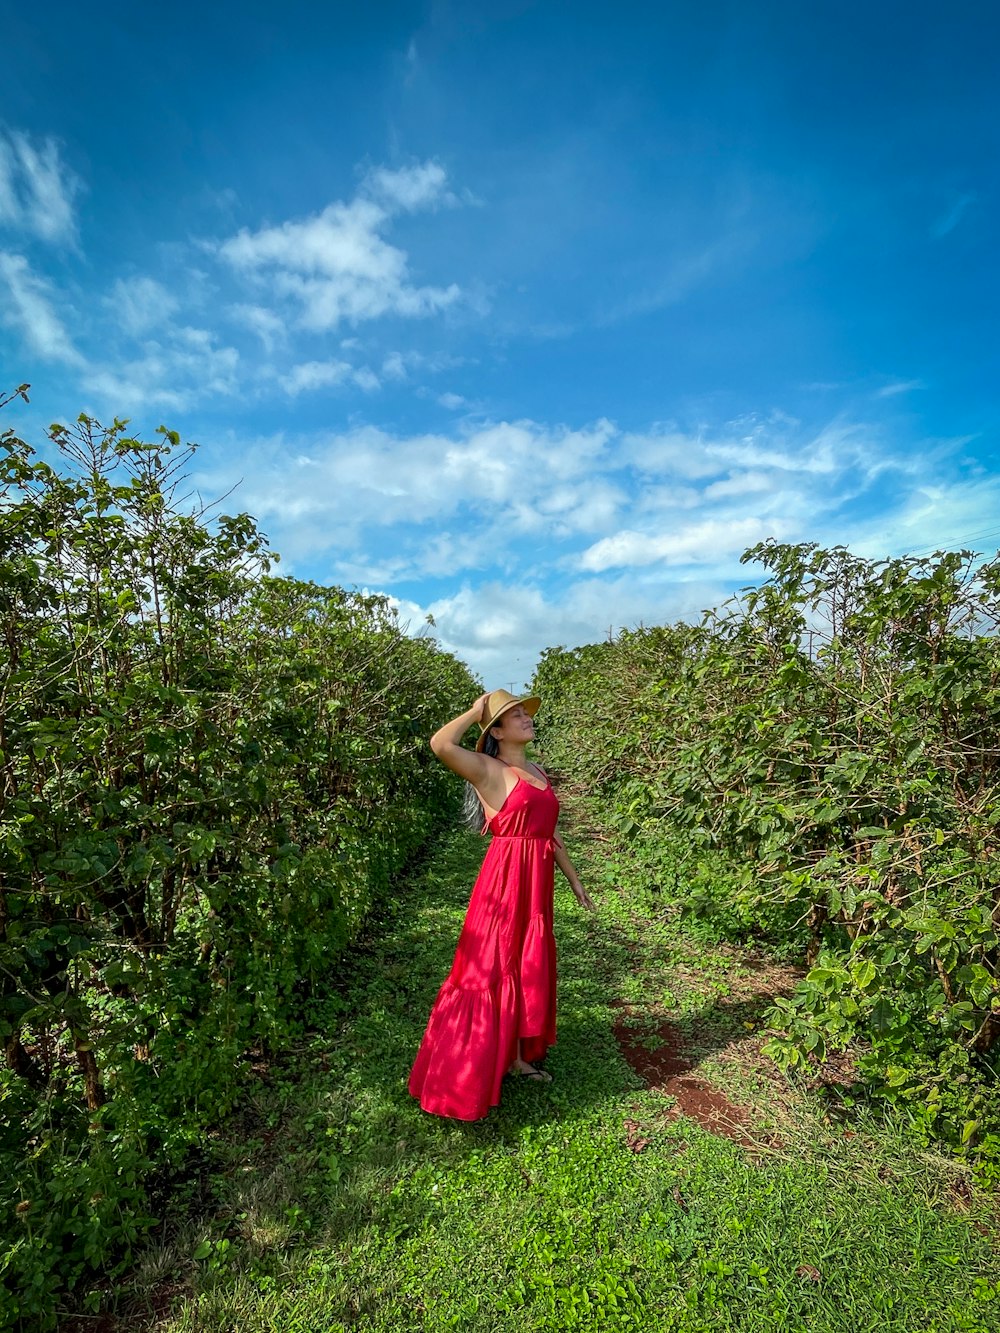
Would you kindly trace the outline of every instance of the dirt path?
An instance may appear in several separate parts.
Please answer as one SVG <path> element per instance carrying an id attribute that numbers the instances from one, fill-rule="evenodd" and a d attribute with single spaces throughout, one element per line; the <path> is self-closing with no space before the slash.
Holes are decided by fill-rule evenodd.
<path id="1" fill-rule="evenodd" d="M 639 1030 L 623 1019 L 614 1023 L 613 1029 L 620 1051 L 630 1066 L 649 1087 L 673 1100 L 663 1111 L 664 1120 L 685 1116 L 709 1131 L 732 1139 L 743 1146 L 753 1148 L 759 1140 L 748 1132 L 753 1120 L 752 1112 L 747 1108 L 736 1105 L 704 1079 L 692 1073 L 696 1065 L 696 1060 L 686 1053 L 685 1037 L 676 1024 L 666 1020 L 659 1022 L 652 1031 L 657 1044 L 650 1049 L 648 1030 Z M 632 1122 L 626 1121 L 626 1127 L 639 1128 Z"/>

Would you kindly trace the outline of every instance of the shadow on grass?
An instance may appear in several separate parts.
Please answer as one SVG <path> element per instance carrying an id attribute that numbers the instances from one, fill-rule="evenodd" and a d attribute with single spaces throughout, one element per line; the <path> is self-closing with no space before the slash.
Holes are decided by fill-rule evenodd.
<path id="1" fill-rule="evenodd" d="M 293 1327 L 387 1326 L 384 1312 L 412 1308 L 412 1290 L 405 1287 L 405 1261 L 424 1272 L 429 1256 L 447 1253 L 452 1267 L 496 1264 L 500 1273 L 521 1271 L 509 1257 L 510 1235 L 488 1233 L 501 1188 L 515 1203 L 507 1215 L 523 1237 L 532 1237 L 547 1194 L 528 1179 L 529 1155 L 560 1163 L 569 1145 L 593 1143 L 596 1159 L 607 1167 L 601 1190 L 637 1200 L 635 1213 L 623 1204 L 612 1250 L 642 1229 L 642 1180 L 665 1220 L 655 1226 L 682 1228 L 691 1209 L 704 1211 L 704 1244 L 731 1236 L 721 1226 L 733 1195 L 743 1190 L 742 1214 L 769 1207 L 775 1212 L 775 1256 L 785 1243 L 786 1195 L 756 1196 L 755 1176 L 728 1157 L 691 1151 L 682 1172 L 669 1175 L 671 1158 L 626 1145 L 622 1122 L 630 1095 L 645 1085 L 620 1054 L 613 1027 L 627 1015 L 621 997 L 635 995 L 635 1009 L 652 1015 L 659 976 L 670 967 L 671 940 L 630 935 L 610 894 L 595 915 L 583 913 L 561 881 L 556 888 L 556 934 L 559 954 L 558 1039 L 546 1062 L 556 1081 L 549 1085 L 512 1082 L 486 1119 L 469 1123 L 429 1116 L 408 1093 L 407 1079 L 437 991 L 447 975 L 485 844 L 473 835 L 457 834 L 440 844 L 342 962 L 330 998 L 316 1006 L 314 1028 L 299 1050 L 263 1079 L 219 1147 L 228 1156 L 216 1194 L 211 1239 L 232 1235 L 239 1257 L 205 1276 L 214 1253 L 181 1274 L 185 1297 L 198 1288 L 214 1300 L 212 1323 L 190 1299 L 171 1328 L 180 1333 L 280 1326 L 266 1310 L 288 1309 L 309 1288 L 323 1309 Z M 710 998 L 681 1014 L 660 1009 L 685 1035 L 698 1059 L 734 1044 L 770 1001 L 754 978 L 745 996 Z M 770 1184 L 792 1199 L 795 1246 L 819 1206 L 779 1173 Z M 452 1213 L 438 1210 L 435 1190 L 450 1183 L 475 1205 Z M 655 1237 L 645 1263 L 650 1292 L 658 1292 L 663 1263 Z M 768 1234 L 753 1243 L 764 1272 L 777 1264 Z M 573 1196 L 572 1265 L 580 1265 L 575 1229 L 589 1205 Z M 585 1262 L 602 1265 L 609 1257 L 595 1247 Z M 791 1259 L 820 1263 L 818 1247 Z M 419 1291 L 429 1299 L 439 1279 L 433 1276 Z M 742 1262 L 723 1248 L 718 1252 L 740 1272 Z M 578 863 L 586 878 L 587 847 L 582 844 Z M 469 1220 L 480 1219 L 487 1234 L 485 1242 Z M 134 1317 L 117 1327 L 137 1330 L 143 1325 Z M 875 1327 L 868 1321 L 822 1327 Z M 693 1280 L 700 1291 L 706 1273 L 699 1269 Z M 378 1274 L 366 1287 L 357 1274 Z M 684 1186 L 681 1203 L 669 1192 Z M 568 1170 L 586 1165 L 581 1155 Z"/>
<path id="2" fill-rule="evenodd" d="M 374 1071 L 390 1075 L 388 1085 L 394 1089 L 401 1078 L 404 1087 L 438 990 L 449 972 L 474 881 L 486 847 L 475 835 L 457 834 L 447 842 L 412 889 L 399 897 L 391 920 L 383 919 L 353 953 L 344 993 L 355 1012 L 353 1035 L 364 1038 L 382 1053 Z M 591 1065 L 600 1045 L 600 1034 L 608 1029 L 606 1013 L 609 977 L 595 974 L 595 952 L 600 946 L 600 925 L 586 915 L 561 883 L 556 894 L 555 927 L 558 956 L 558 995 L 557 1040 L 545 1063 L 555 1076 L 574 1051 L 583 1053 Z M 623 971 L 630 966 L 627 955 L 612 948 L 604 964 L 614 959 Z M 537 1083 L 528 1089 L 533 1093 L 545 1090 Z M 416 1105 L 407 1095 L 406 1104 Z"/>
<path id="3" fill-rule="evenodd" d="M 621 1122 L 622 1099 L 648 1085 L 623 1056 L 613 1028 L 624 1013 L 618 1003 L 656 942 L 631 938 L 608 901 L 593 914 L 583 910 L 557 875 L 555 922 L 558 957 L 557 1041 L 545 1060 L 552 1084 L 505 1079 L 500 1104 L 479 1121 L 465 1122 L 428 1115 L 408 1093 L 408 1078 L 437 992 L 451 968 L 462 923 L 487 844 L 473 833 L 458 831 L 443 839 L 371 918 L 349 954 L 336 962 L 336 980 L 313 1008 L 309 1033 L 298 1050 L 260 1069 L 237 1114 L 213 1139 L 214 1175 L 197 1183 L 197 1204 L 182 1223 L 173 1249 L 151 1247 L 146 1257 L 147 1280 L 138 1282 L 118 1327 L 139 1329 L 142 1309 L 163 1311 L 162 1290 L 233 1292 L 261 1282 L 287 1286 L 291 1264 L 309 1266 L 337 1249 L 394 1245 L 435 1223 L 434 1180 L 463 1170 L 475 1154 L 499 1147 L 515 1160 L 528 1139 L 590 1120 Z M 684 1020 L 697 1024 L 702 1055 L 733 1041 L 751 1007 L 723 1000 Z M 586 880 L 588 844 L 583 837 L 571 851 Z M 339 1318 L 354 1318 L 347 1294 Z"/>
<path id="4" fill-rule="evenodd" d="M 469 898 L 487 844 L 473 833 L 457 832 L 444 840 L 368 924 L 348 956 L 337 963 L 337 977 L 327 999 L 314 1005 L 311 1034 L 298 1051 L 260 1071 L 238 1112 L 217 1136 L 214 1211 L 209 1227 L 213 1240 L 239 1237 L 255 1256 L 284 1247 L 351 1243 L 368 1237 L 397 1238 L 419 1228 L 431 1212 L 431 1202 L 392 1188 L 399 1179 L 423 1170 L 456 1166 L 479 1148 L 500 1144 L 516 1150 L 525 1129 L 586 1117 L 638 1083 L 619 1056 L 611 1027 L 606 969 L 612 957 L 626 969 L 628 956 L 613 947 L 607 950 L 600 973 L 595 960 L 603 947 L 601 922 L 585 915 L 564 885 L 557 891 L 556 932 L 559 961 L 557 1042 L 545 1062 L 555 1081 L 545 1085 L 515 1078 L 505 1080 L 501 1103 L 480 1121 L 466 1122 L 428 1115 L 408 1093 L 408 1078 L 435 996 L 450 969 Z M 217 1273 L 216 1284 L 227 1282 L 225 1271 Z"/>
<path id="5" fill-rule="evenodd" d="M 654 1034 L 664 1012 L 654 1013 L 641 1001 L 629 1008 L 620 998 L 642 961 L 643 947 L 610 915 L 584 913 L 563 883 L 557 879 L 555 926 L 558 952 L 557 1041 L 545 1061 L 554 1082 L 549 1085 L 506 1079 L 500 1105 L 478 1122 L 464 1122 L 427 1115 L 409 1094 L 406 1084 L 435 996 L 450 968 L 470 892 L 486 846 L 473 834 L 456 834 L 442 845 L 432 862 L 359 943 L 352 956 L 341 994 L 351 1013 L 343 1025 L 343 1039 L 358 1062 L 352 1071 L 370 1106 L 368 1152 L 382 1157 L 376 1145 L 405 1140 L 407 1150 L 436 1160 L 496 1142 L 518 1142 L 525 1127 L 592 1117 L 621 1097 L 646 1085 L 622 1054 L 614 1029 L 621 1021 Z M 674 1019 L 692 1065 L 742 1039 L 772 1001 L 773 993 L 760 991 L 739 1000 L 719 998 Z"/>

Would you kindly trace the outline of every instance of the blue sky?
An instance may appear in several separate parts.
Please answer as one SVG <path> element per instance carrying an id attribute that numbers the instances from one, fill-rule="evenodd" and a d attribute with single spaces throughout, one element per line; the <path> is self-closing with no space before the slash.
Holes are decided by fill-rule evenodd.
<path id="1" fill-rule="evenodd" d="M 115 3 L 2 6 L 7 57 L 0 113 L 0 348 L 6 385 L 32 383 L 31 407 L 8 408 L 5 421 L 38 443 L 48 422 L 87 412 L 150 432 L 162 421 L 198 443 L 197 484 L 256 515 L 289 574 L 390 594 L 416 633 L 431 613 L 438 637 L 493 685 L 524 682 L 543 646 L 593 641 L 617 626 L 694 617 L 754 576 L 738 556 L 763 537 L 844 545 L 873 557 L 964 543 L 991 552 L 1000 544 L 998 265 L 1000 19 L 987 3 L 667 3 L 652 7 L 578 3 L 175 4 L 160 8 Z"/>

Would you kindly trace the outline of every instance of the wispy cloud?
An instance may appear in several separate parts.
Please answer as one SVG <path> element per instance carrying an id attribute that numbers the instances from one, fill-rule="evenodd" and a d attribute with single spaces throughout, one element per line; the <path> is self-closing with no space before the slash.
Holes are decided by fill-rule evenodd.
<path id="1" fill-rule="evenodd" d="M 730 499 L 768 492 L 773 489 L 773 477 L 763 471 L 752 471 L 736 472 L 718 481 L 711 483 L 703 492 L 704 498 L 711 501 L 723 499 Z"/>
<path id="2" fill-rule="evenodd" d="M 957 227 L 971 206 L 977 201 L 977 194 L 973 192 L 966 192 L 957 197 L 948 209 L 931 227 L 931 235 L 936 239 L 942 239 Z"/>
<path id="3" fill-rule="evenodd" d="M 811 432 L 777 413 L 765 422 L 745 421 L 686 431 L 679 427 L 625 435 L 606 419 L 578 430 L 527 420 L 476 425 L 468 419 L 445 434 L 395 435 L 369 427 L 292 444 L 282 437 L 245 450 L 243 503 L 259 516 L 280 550 L 292 558 L 329 562 L 330 579 L 374 581 L 386 574 L 386 531 L 391 528 L 392 576 L 398 582 L 429 577 L 461 577 L 464 571 L 503 569 L 522 579 L 532 566 L 560 578 L 631 570 L 637 576 L 688 578 L 694 568 L 706 579 L 736 578 L 740 553 L 766 537 L 803 541 L 842 522 L 843 504 L 856 497 L 883 514 L 895 510 L 919 482 L 871 428 L 838 420 Z M 345 361 L 299 366 L 297 390 L 346 382 L 357 372 Z M 224 489 L 234 478 L 215 474 L 205 489 Z M 849 539 L 841 528 L 834 541 Z"/>
<path id="4" fill-rule="evenodd" d="M 638 567 L 654 564 L 717 564 L 721 558 L 738 556 L 745 548 L 769 537 L 782 539 L 796 528 L 793 520 L 747 517 L 742 519 L 710 519 L 684 527 L 675 532 L 656 534 L 626 530 L 600 540 L 582 553 L 579 563 L 581 569 L 591 572 L 602 572 L 611 568 Z"/>
<path id="5" fill-rule="evenodd" d="M 287 332 L 284 320 L 270 309 L 254 304 L 240 303 L 231 307 L 230 312 L 237 322 L 250 330 L 260 341 L 265 351 L 270 354 L 286 342 Z"/>
<path id="6" fill-rule="evenodd" d="M 239 355 L 236 349 L 219 343 L 216 335 L 209 330 L 184 326 L 177 328 L 165 328 L 161 337 L 139 343 L 139 355 L 118 360 L 111 365 L 91 366 L 81 378 L 85 390 L 102 400 L 115 404 L 115 410 L 132 411 L 153 405 L 181 411 L 206 398 L 234 395 L 239 385 Z"/>
<path id="7" fill-rule="evenodd" d="M 170 322 L 179 307 L 178 299 L 161 283 L 147 276 L 135 276 L 116 280 L 106 301 L 107 306 L 123 330 L 132 336 L 141 337 Z"/>
<path id="8" fill-rule="evenodd" d="M 365 178 L 362 188 L 369 196 L 382 203 L 390 214 L 399 211 L 411 212 L 444 204 L 453 205 L 459 202 L 456 196 L 445 189 L 447 178 L 444 168 L 435 162 L 427 162 L 416 166 L 394 170 L 382 167 L 371 170 Z"/>
<path id="9" fill-rule="evenodd" d="M 405 381 L 408 377 L 407 361 L 399 351 L 389 354 L 384 360 L 382 366 L 382 374 L 385 379 L 396 381 Z"/>
<path id="10" fill-rule="evenodd" d="M 594 641 L 629 625 L 699 619 L 704 609 L 720 604 L 729 592 L 726 584 L 702 579 L 679 583 L 646 582 L 631 574 L 615 579 L 580 578 L 556 593 L 529 576 L 525 580 L 491 579 L 478 583 L 466 582 L 450 594 L 431 600 L 425 605 L 391 596 L 402 624 L 413 634 L 433 634 L 444 648 L 464 658 L 489 688 L 526 685 L 541 650 L 558 643 L 570 647 Z M 435 627 L 427 629 L 426 615 L 431 614 Z"/>
<path id="11" fill-rule="evenodd" d="M 353 201 L 332 203 L 317 215 L 251 231 L 245 228 L 216 247 L 218 255 L 237 273 L 271 296 L 280 308 L 290 307 L 299 326 L 312 332 L 328 332 L 345 323 L 353 324 L 391 314 L 413 318 L 429 316 L 455 303 L 461 296 L 459 285 L 419 286 L 411 283 L 407 253 L 387 242 L 382 234 L 397 214 L 432 207 L 453 198 L 445 191 L 446 173 L 435 163 L 393 171 L 381 168 L 369 173 Z"/>
<path id="12" fill-rule="evenodd" d="M 977 476 L 971 479 L 930 475 L 904 495 L 893 513 L 857 523 L 850 545 L 858 554 L 877 559 L 891 553 L 928 553 L 934 549 L 956 549 L 963 546 L 990 554 L 1000 549 L 1000 478 Z"/>
<path id="13" fill-rule="evenodd" d="M 754 569 L 740 565 L 742 550 L 767 538 L 846 545 L 871 559 L 952 544 L 956 537 L 979 534 L 978 550 L 999 543 L 997 479 L 955 479 L 952 466 L 939 468 L 932 450 L 921 454 L 922 467 L 909 470 L 869 427 L 854 432 L 855 449 L 868 459 L 863 470 L 854 451 L 843 452 L 838 468 L 810 471 L 815 440 L 852 439 L 842 421 L 825 429 L 753 443 L 761 459 L 781 458 L 782 467 L 763 462 L 755 470 L 678 483 L 669 460 L 660 472 L 644 471 L 638 484 L 615 431 L 591 457 L 584 477 L 569 476 L 566 486 L 555 486 L 551 471 L 522 477 L 522 493 L 505 506 L 456 501 L 431 524 L 419 522 L 410 535 L 394 528 L 395 563 L 390 577 L 372 586 L 400 586 L 413 577 L 421 542 L 428 555 L 426 571 L 451 580 L 452 589 L 437 599 L 401 606 L 418 633 L 428 612 L 433 615 L 441 643 L 467 660 L 491 686 L 529 672 L 538 653 L 548 645 L 588 643 L 624 626 L 696 618 L 754 578 Z M 603 493 L 606 504 L 591 511 L 592 528 L 580 523 L 555 540 L 554 513 L 566 504 L 596 502 Z M 704 451 L 733 432 L 724 425 L 713 432 L 703 426 L 691 440 Z M 396 475 L 391 503 L 401 513 L 413 502 L 406 478 Z M 512 530 L 512 518 L 521 505 L 540 525 Z M 351 566 L 356 578 L 380 573 L 375 561 Z M 436 461 L 412 442 L 434 482 Z M 848 519 L 844 502 L 860 491 L 864 498 Z M 663 488 L 658 515 L 649 504 L 652 488 Z M 678 492 L 684 492 L 683 515 L 677 513 Z M 544 428 L 534 422 L 535 439 L 545 438 Z"/>
<path id="14" fill-rule="evenodd" d="M 878 389 L 875 396 L 879 398 L 888 398 L 925 388 L 924 382 L 918 379 L 892 382 Z"/>
<path id="15" fill-rule="evenodd" d="M 671 259 L 665 272 L 651 279 L 644 288 L 613 304 L 594 320 L 598 326 L 609 325 L 684 301 L 690 294 L 752 251 L 756 239 L 753 235 L 736 232 L 706 245 L 692 248 L 689 253 L 679 254 Z"/>
<path id="16" fill-rule="evenodd" d="M 371 427 L 291 444 L 282 436 L 245 449 L 239 464 L 244 478 L 241 503 L 259 516 L 280 550 L 293 560 L 333 558 L 337 577 L 364 578 L 382 564 L 386 530 L 390 528 L 398 577 L 454 574 L 464 567 L 455 561 L 477 545 L 484 567 L 519 561 L 524 541 L 553 550 L 583 532 L 590 541 L 613 523 L 626 494 L 608 473 L 604 451 L 614 432 L 607 421 L 577 431 L 530 422 L 503 422 L 449 434 L 395 436 Z M 215 471 L 204 479 L 205 490 L 227 490 L 234 478 L 231 471 Z M 315 368 L 302 376 L 345 378 L 349 370 Z M 443 533 L 463 544 L 444 552 L 437 538 Z M 474 538 L 470 545 L 463 541 L 467 530 Z"/>
<path id="17" fill-rule="evenodd" d="M 49 280 L 33 271 L 28 261 L 23 255 L 0 251 L 0 283 L 6 284 L 9 300 L 0 304 L 0 319 L 19 333 L 28 347 L 46 361 L 82 368 L 87 362 L 74 344 L 57 309 L 63 299 Z"/>
<path id="18" fill-rule="evenodd" d="M 335 360 L 307 362 L 294 366 L 288 374 L 281 377 L 282 386 L 289 395 L 296 396 L 301 393 L 352 383 L 367 392 L 377 389 L 380 383 L 377 376 L 367 367 L 356 368 L 350 362 Z"/>
<path id="19" fill-rule="evenodd" d="M 406 253 L 386 240 L 384 233 L 394 219 L 413 212 L 459 205 L 442 166 L 433 161 L 399 169 L 373 168 L 363 177 L 352 200 L 334 203 L 314 217 L 240 233 L 208 249 L 224 268 L 222 273 L 191 266 L 191 246 L 161 247 L 160 272 L 112 276 L 104 292 L 71 321 L 61 279 L 21 253 L 0 250 L 0 322 L 15 331 L 26 351 L 81 372 L 77 383 L 96 400 L 95 410 L 131 410 L 145 403 L 181 409 L 215 395 L 232 397 L 241 381 L 255 401 L 331 389 L 371 395 L 386 383 L 406 384 L 419 372 L 434 373 L 463 360 L 398 346 L 396 351 L 342 337 L 337 356 L 317 356 L 315 334 L 389 315 L 420 318 L 444 309 L 462 296 L 457 284 L 423 285 L 413 282 Z M 0 134 L 0 222 L 49 239 L 73 239 L 72 198 L 80 184 L 63 168 L 55 141 L 36 144 L 22 133 Z M 240 289 L 220 302 L 218 278 L 228 282 L 234 272 Z"/>
<path id="20" fill-rule="evenodd" d="M 59 242 L 73 244 L 76 234 L 74 200 L 81 188 L 80 178 L 62 162 L 58 142 L 49 136 L 39 141 L 20 131 L 4 131 L 0 128 L 0 224 L 51 243 Z"/>

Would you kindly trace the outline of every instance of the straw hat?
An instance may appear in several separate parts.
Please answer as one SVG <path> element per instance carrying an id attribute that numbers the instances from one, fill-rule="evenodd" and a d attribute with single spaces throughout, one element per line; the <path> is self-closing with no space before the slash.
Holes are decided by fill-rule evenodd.
<path id="1" fill-rule="evenodd" d="M 486 706 L 486 720 L 480 724 L 481 733 L 476 745 L 477 751 L 482 751 L 489 731 L 506 711 L 521 703 L 532 718 L 541 704 L 541 698 L 537 696 L 515 696 L 505 689 L 497 689 L 489 694 Z"/>

